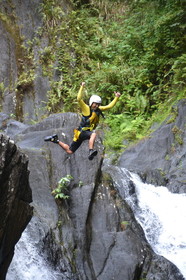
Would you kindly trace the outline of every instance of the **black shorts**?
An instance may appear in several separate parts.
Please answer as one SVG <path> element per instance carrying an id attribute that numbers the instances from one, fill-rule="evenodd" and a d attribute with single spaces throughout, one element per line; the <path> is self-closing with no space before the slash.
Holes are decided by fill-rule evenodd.
<path id="1" fill-rule="evenodd" d="M 84 140 L 89 140 L 91 135 L 93 132 L 94 131 L 85 130 L 87 131 L 82 131 L 80 135 L 79 134 L 79 139 L 77 141 L 73 141 L 70 146 L 70 150 L 73 152 L 75 152 L 80 146 Z"/>

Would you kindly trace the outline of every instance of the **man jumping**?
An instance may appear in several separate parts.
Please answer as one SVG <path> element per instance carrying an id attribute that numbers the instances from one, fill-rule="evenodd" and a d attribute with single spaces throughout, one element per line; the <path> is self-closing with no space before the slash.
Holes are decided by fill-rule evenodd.
<path id="1" fill-rule="evenodd" d="M 118 92 L 113 92 L 115 93 L 115 97 L 111 103 L 105 106 L 101 106 L 101 98 L 97 95 L 92 95 L 89 100 L 89 105 L 88 105 L 84 102 L 82 98 L 85 85 L 85 82 L 82 82 L 80 89 L 77 96 L 77 100 L 80 106 L 82 113 L 82 118 L 80 124 L 78 128 L 74 130 L 74 137 L 72 142 L 70 146 L 59 140 L 57 134 L 52 135 L 45 138 L 44 141 L 50 141 L 54 143 L 58 144 L 69 154 L 73 154 L 80 146 L 84 140 L 89 140 L 89 157 L 88 155 L 89 160 L 92 160 L 97 154 L 97 150 L 94 150 L 94 145 L 96 137 L 96 130 L 95 130 L 99 122 L 99 116 L 104 114 L 101 112 L 110 109 L 115 105 L 119 98 L 121 94 Z"/>

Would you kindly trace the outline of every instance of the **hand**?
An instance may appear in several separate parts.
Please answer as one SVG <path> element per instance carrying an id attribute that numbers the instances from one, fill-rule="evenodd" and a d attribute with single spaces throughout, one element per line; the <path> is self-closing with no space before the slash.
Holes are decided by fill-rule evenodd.
<path id="1" fill-rule="evenodd" d="M 85 82 L 82 82 L 81 86 L 85 86 Z"/>
<path id="2" fill-rule="evenodd" d="M 120 97 L 121 95 L 121 93 L 119 92 L 114 92 L 116 97 Z"/>

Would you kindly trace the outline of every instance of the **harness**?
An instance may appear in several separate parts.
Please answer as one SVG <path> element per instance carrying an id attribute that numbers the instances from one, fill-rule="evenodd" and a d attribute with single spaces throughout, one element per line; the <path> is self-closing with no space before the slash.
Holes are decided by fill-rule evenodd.
<path id="1" fill-rule="evenodd" d="M 83 115 L 81 120 L 80 125 L 78 129 L 79 131 L 83 131 L 87 130 L 92 131 L 94 129 L 95 129 L 99 122 L 99 120 L 100 114 L 104 119 L 104 116 L 101 110 L 98 107 L 96 110 L 92 110 L 90 106 L 90 114 L 89 116 L 85 116 Z"/>
<path id="2" fill-rule="evenodd" d="M 91 130 L 95 129 L 99 122 L 99 118 L 100 114 L 103 118 L 105 118 L 101 110 L 98 107 L 96 110 L 92 110 L 90 107 L 90 114 L 91 115 L 87 116 L 82 115 L 81 121 L 79 127 L 76 129 L 74 129 L 74 136 L 73 141 L 77 141 L 78 140 L 80 135 L 82 131 L 93 131 Z"/>

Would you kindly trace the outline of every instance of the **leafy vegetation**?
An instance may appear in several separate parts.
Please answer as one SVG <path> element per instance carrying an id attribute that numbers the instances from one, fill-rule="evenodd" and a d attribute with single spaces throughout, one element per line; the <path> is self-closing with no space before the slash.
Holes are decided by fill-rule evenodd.
<path id="1" fill-rule="evenodd" d="M 33 45 L 41 44 L 42 38 L 48 37 L 48 44 L 40 48 L 39 57 L 39 62 L 42 67 L 42 75 L 48 77 L 50 85 L 46 107 L 49 113 L 55 113 L 61 111 L 73 111 L 78 112 L 76 97 L 81 82 L 85 80 L 87 87 L 85 93 L 86 102 L 91 94 L 102 95 L 103 105 L 108 104 L 114 97 L 114 91 L 121 91 L 120 102 L 106 115 L 105 146 L 117 150 L 148 134 L 153 123 L 161 121 L 170 113 L 172 105 L 180 99 L 186 97 L 186 65 L 185 42 L 185 2 L 180 0 L 116 0 L 70 1 L 68 7 L 64 7 L 61 0 L 43 0 L 40 10 L 43 17 L 44 26 L 37 31 L 37 35 L 32 42 L 27 42 L 28 60 L 32 66 L 31 70 L 27 69 L 26 73 L 19 76 L 18 86 L 31 85 L 35 76 L 33 70 L 38 66 L 33 63 Z"/>
<path id="2" fill-rule="evenodd" d="M 66 175 L 66 176 L 61 178 L 58 183 L 57 188 L 55 188 L 52 192 L 53 196 L 54 194 L 55 199 L 67 199 L 70 197 L 66 194 L 67 188 L 68 188 L 70 183 L 73 178 L 71 175 Z"/>

